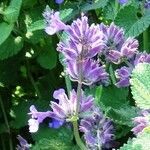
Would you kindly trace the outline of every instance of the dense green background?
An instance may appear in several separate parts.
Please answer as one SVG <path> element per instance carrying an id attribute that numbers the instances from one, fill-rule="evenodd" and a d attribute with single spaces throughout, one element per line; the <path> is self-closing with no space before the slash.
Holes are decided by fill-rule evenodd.
<path id="1" fill-rule="evenodd" d="M 0 100 L 1 104 L 0 113 L 0 149 L 5 150 L 9 150 L 12 141 L 14 148 L 17 143 L 16 137 L 19 133 L 30 142 L 37 145 L 32 149 L 40 149 L 40 146 L 46 149 L 52 148 L 52 150 L 56 150 L 61 146 L 63 150 L 70 149 L 70 146 L 75 144 L 72 133 L 69 129 L 63 128 L 56 130 L 42 126 L 37 134 L 30 135 L 27 124 L 29 107 L 33 103 L 40 110 L 48 110 L 50 100 L 52 100 L 52 94 L 54 90 L 60 87 L 65 88 L 65 82 L 64 77 L 60 74 L 63 72 L 63 68 L 59 61 L 59 55 L 56 49 L 59 38 L 57 35 L 49 36 L 44 31 L 44 23 L 42 14 L 47 4 L 54 10 L 60 10 L 62 20 L 70 24 L 72 20 L 80 16 L 80 12 L 84 12 L 89 18 L 90 22 L 94 22 L 99 23 L 103 22 L 107 24 L 113 21 L 118 25 L 125 29 L 126 37 L 133 36 L 138 37 L 140 44 L 139 51 L 150 49 L 149 30 L 148 28 L 150 24 L 150 11 L 139 7 L 139 1 L 130 0 L 128 4 L 124 6 L 120 6 L 115 0 L 98 0 L 95 2 L 83 0 L 66 0 L 63 4 L 59 5 L 52 0 L 2 0 L 0 3 Z M 125 88 L 123 89 L 119 89 L 113 86 L 106 87 L 108 88 L 97 87 L 88 91 L 95 95 L 96 100 L 109 117 L 115 121 L 117 129 L 117 137 L 118 141 L 126 141 L 130 134 L 130 130 L 132 126 L 131 120 L 136 114 L 137 110 L 134 106 L 134 100 L 131 98 L 130 89 Z M 75 83 L 73 87 L 77 87 Z M 123 105 L 125 107 L 119 107 Z"/>

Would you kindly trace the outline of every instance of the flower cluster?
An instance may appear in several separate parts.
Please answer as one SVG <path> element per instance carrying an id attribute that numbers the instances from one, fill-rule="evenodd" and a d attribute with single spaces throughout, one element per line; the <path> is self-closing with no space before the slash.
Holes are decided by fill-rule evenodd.
<path id="1" fill-rule="evenodd" d="M 140 115 L 140 116 L 134 118 L 133 121 L 135 125 L 135 126 L 132 130 L 134 133 L 136 135 L 143 131 L 143 129 L 146 129 L 144 128 L 149 127 L 150 129 L 150 110 L 143 110 Z"/>
<path id="2" fill-rule="evenodd" d="M 89 117 L 81 120 L 80 127 L 80 131 L 84 133 L 84 137 L 87 145 L 88 147 L 88 149 L 93 150 L 99 149 L 101 147 L 106 148 L 110 148 L 113 146 L 111 145 L 114 140 L 114 128 L 113 124 L 111 120 L 104 117 L 103 113 L 97 108 L 94 108 L 93 111 L 92 115 Z"/>
<path id="3" fill-rule="evenodd" d="M 52 35 L 60 31 L 65 32 L 67 36 L 65 40 L 59 41 L 57 49 L 64 57 L 65 63 L 64 67 L 66 72 L 69 76 L 71 80 L 78 83 L 77 93 L 75 90 L 70 90 L 67 95 L 64 89 L 59 89 L 54 91 L 53 98 L 59 102 L 53 101 L 50 102 L 51 110 L 46 112 L 38 112 L 34 106 L 30 106 L 30 111 L 31 119 L 28 120 L 30 132 L 35 132 L 39 129 L 39 124 L 43 122 L 44 119 L 48 117 L 54 119 L 55 123 L 50 123 L 49 126 L 52 127 L 57 128 L 63 124 L 68 122 L 80 124 L 80 131 L 84 133 L 84 138 L 86 142 L 87 149 L 91 150 L 105 148 L 111 148 L 114 140 L 114 127 L 112 122 L 109 118 L 105 118 L 103 114 L 99 108 L 94 104 L 94 98 L 91 96 L 87 96 L 83 90 L 82 85 L 90 86 L 96 83 L 103 84 L 109 82 L 109 74 L 105 71 L 109 69 L 109 65 L 117 65 L 122 63 L 128 65 L 116 69 L 115 73 L 117 80 L 116 87 L 125 87 L 130 85 L 130 78 L 133 68 L 139 63 L 147 62 L 150 63 L 150 55 L 145 53 L 141 53 L 137 52 L 139 44 L 137 40 L 131 37 L 126 39 L 123 29 L 117 26 L 113 23 L 109 25 L 99 24 L 89 24 L 86 16 L 82 14 L 80 18 L 76 19 L 71 25 L 67 25 L 60 20 L 59 12 L 55 12 L 47 7 L 43 15 L 46 21 L 46 27 L 45 31 L 50 35 Z M 147 117 L 144 113 L 144 119 L 139 117 L 135 118 L 134 122 L 138 123 L 142 121 L 138 126 L 133 129 L 134 132 L 137 133 L 142 130 L 142 126 L 147 126 Z M 121 4 L 128 2 L 126 1 L 119 1 Z M 88 117 L 87 114 L 91 114 Z"/>
<path id="4" fill-rule="evenodd" d="M 110 61 L 116 64 L 120 64 L 124 59 L 130 59 L 134 56 L 137 51 L 138 47 L 138 41 L 136 39 L 132 38 L 125 39 L 124 31 L 123 29 L 118 27 L 113 23 L 110 24 L 110 26 L 107 26 L 102 23 L 101 25 L 100 23 L 100 29 L 104 34 L 104 40 L 105 46 L 102 52 L 105 55 L 106 59 L 106 60 Z"/>

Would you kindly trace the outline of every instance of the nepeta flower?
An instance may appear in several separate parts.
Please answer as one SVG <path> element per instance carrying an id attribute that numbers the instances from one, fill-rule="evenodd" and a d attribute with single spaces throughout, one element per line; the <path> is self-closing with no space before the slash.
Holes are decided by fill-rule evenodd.
<path id="1" fill-rule="evenodd" d="M 73 89 L 70 93 L 70 98 L 68 98 L 64 90 L 65 89 L 58 89 L 60 90 L 56 90 L 53 95 L 54 98 L 59 100 L 59 104 L 58 104 L 55 102 L 51 101 L 51 107 L 53 111 L 51 117 L 58 120 L 62 121 L 66 120 L 64 121 L 70 121 L 68 120 L 72 118 L 72 117 L 76 115 L 77 96 L 76 92 Z M 91 96 L 88 96 L 86 97 L 83 92 L 82 90 L 82 93 L 80 103 L 79 115 L 83 114 L 82 113 L 90 111 L 91 108 L 93 104 L 93 99 L 95 99 Z"/>
<path id="2" fill-rule="evenodd" d="M 105 47 L 103 50 L 103 53 L 108 60 L 114 63 L 119 64 L 122 60 L 124 58 L 128 59 L 132 58 L 137 51 L 138 45 L 138 41 L 132 38 L 127 38 L 129 39 L 125 40 L 124 32 L 123 29 L 118 27 L 113 23 L 112 22 L 110 26 L 107 26 L 102 23 L 101 25 L 100 23 L 100 29 L 105 35 L 104 41 L 106 46 Z"/>
<path id="3" fill-rule="evenodd" d="M 126 87 L 130 85 L 130 81 L 129 83 L 131 72 L 132 72 L 132 68 L 124 66 L 122 67 L 121 68 L 116 70 L 115 72 L 116 76 L 119 80 L 116 84 L 117 87 Z"/>
<path id="4" fill-rule="evenodd" d="M 29 130 L 31 132 L 37 132 L 37 131 L 39 128 L 39 124 L 43 122 L 44 119 L 51 116 L 51 112 L 50 111 L 44 112 L 38 112 L 33 104 L 31 107 L 30 105 L 30 113 L 27 114 L 31 115 L 31 119 L 28 120 Z"/>
<path id="5" fill-rule="evenodd" d="M 146 1 L 144 5 L 145 8 L 148 9 L 150 8 L 150 0 L 146 0 Z"/>
<path id="6" fill-rule="evenodd" d="M 142 132 L 144 128 L 149 127 L 150 127 L 150 110 L 145 110 L 141 112 L 141 116 L 137 117 L 134 118 L 133 121 L 135 125 L 135 126 L 132 130 L 134 133 L 136 135 L 141 132 Z"/>
<path id="7" fill-rule="evenodd" d="M 117 1 L 121 4 L 125 4 L 129 1 L 127 0 L 119 0 Z"/>
<path id="8" fill-rule="evenodd" d="M 63 3 L 65 1 L 63 0 L 55 0 L 56 3 L 59 4 Z"/>
<path id="9" fill-rule="evenodd" d="M 53 128 L 57 128 L 56 129 L 61 127 L 63 125 L 64 121 L 57 120 L 55 119 L 51 119 L 53 120 L 49 123 L 49 127 Z"/>
<path id="10" fill-rule="evenodd" d="M 66 31 L 68 35 L 68 40 L 65 42 L 60 42 L 58 45 L 58 46 L 57 50 L 63 53 L 66 59 L 72 60 L 79 59 L 93 58 L 96 54 L 101 53 L 102 48 L 104 47 L 103 38 L 103 34 L 99 29 L 99 27 L 93 24 L 90 27 L 88 23 L 88 19 L 86 16 L 82 16 L 81 19 L 78 19 L 71 24 L 66 30 Z"/>
<path id="11" fill-rule="evenodd" d="M 67 64 L 67 73 L 70 75 L 71 79 L 71 80 L 75 81 L 79 81 L 80 75 L 81 74 L 82 78 L 81 76 L 82 83 L 86 85 L 90 85 L 98 81 L 101 81 L 102 83 L 106 81 L 108 81 L 108 76 L 109 76 L 107 72 L 105 71 L 104 67 L 99 65 L 98 62 L 95 61 L 90 59 L 87 59 L 80 62 L 74 61 L 68 61 Z"/>
<path id="12" fill-rule="evenodd" d="M 68 26 L 64 24 L 61 20 L 59 16 L 59 12 L 54 12 L 53 10 L 49 10 L 51 9 L 47 6 L 44 13 L 43 14 L 44 17 L 46 22 L 46 26 L 45 30 L 47 34 L 52 35 L 62 30 L 65 30 L 67 27 Z"/>
<path id="13" fill-rule="evenodd" d="M 114 127 L 111 120 L 105 118 L 101 111 L 97 108 L 96 107 L 93 111 L 93 115 L 92 116 L 81 120 L 80 127 L 80 131 L 83 132 L 84 132 L 84 138 L 86 142 L 87 146 L 89 150 L 96 150 L 103 147 L 107 148 L 111 148 L 113 139 L 114 141 Z"/>
<path id="14" fill-rule="evenodd" d="M 15 149 L 20 150 L 29 150 L 30 149 L 30 145 L 28 143 L 24 138 L 19 135 L 18 134 L 17 138 L 19 141 L 20 145 L 17 145 L 17 148 Z"/>
<path id="15" fill-rule="evenodd" d="M 135 67 L 138 63 L 144 63 L 142 62 L 150 63 L 150 54 L 148 54 L 145 52 L 141 53 L 138 53 L 135 58 L 134 63 Z"/>

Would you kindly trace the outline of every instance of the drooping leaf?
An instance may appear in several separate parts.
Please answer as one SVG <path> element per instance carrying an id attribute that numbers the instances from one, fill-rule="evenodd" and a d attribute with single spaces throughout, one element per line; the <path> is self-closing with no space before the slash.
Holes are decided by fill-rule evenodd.
<path id="1" fill-rule="evenodd" d="M 22 49 L 23 45 L 23 41 L 21 37 L 17 37 L 15 38 L 11 36 L 9 37 L 8 38 L 5 42 L 4 41 L 2 45 L 0 45 L 0 60 L 2 60 L 7 59 L 7 58 L 12 56 L 16 54 Z"/>
<path id="2" fill-rule="evenodd" d="M 143 109 L 150 109 L 150 64 L 146 63 L 139 63 L 135 68 L 132 73 L 132 77 L 130 81 L 131 83 L 131 91 L 132 89 L 133 98 L 134 98 L 137 105 L 139 107 Z"/>
<path id="3" fill-rule="evenodd" d="M 14 24 L 10 24 L 3 22 L 4 23 L 0 23 L 0 30 L 1 36 L 0 41 L 0 45 L 7 39 L 11 32 L 14 26 Z"/>
<path id="4" fill-rule="evenodd" d="M 4 20 L 10 23 L 12 23 L 16 22 L 17 19 L 19 15 L 20 9 L 22 4 L 22 0 L 11 0 L 10 4 L 6 9 L 3 14 L 4 16 Z"/>

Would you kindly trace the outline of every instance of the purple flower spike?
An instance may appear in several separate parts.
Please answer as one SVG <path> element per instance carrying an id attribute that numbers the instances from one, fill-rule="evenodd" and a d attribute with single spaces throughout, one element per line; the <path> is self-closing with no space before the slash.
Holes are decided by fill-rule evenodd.
<path id="1" fill-rule="evenodd" d="M 60 4 L 64 2 L 64 0 L 55 0 L 55 3 Z"/>
<path id="2" fill-rule="evenodd" d="M 127 3 L 129 1 L 127 0 L 118 0 L 119 3 L 122 4 L 122 5 Z"/>
<path id="3" fill-rule="evenodd" d="M 106 81 L 108 81 L 109 78 L 107 77 L 109 76 L 107 72 L 105 70 L 103 66 L 99 66 L 99 64 L 97 62 L 90 59 L 88 59 L 81 62 L 71 61 L 70 60 L 67 64 L 67 73 L 70 75 L 71 79 L 71 80 L 75 81 L 79 81 L 80 75 L 79 75 L 81 71 L 82 77 L 82 83 L 86 85 L 90 85 L 98 81 L 101 81 L 102 83 Z"/>
<path id="4" fill-rule="evenodd" d="M 30 145 L 28 143 L 24 138 L 19 135 L 17 137 L 18 141 L 19 139 L 20 144 L 19 146 L 18 144 L 16 149 L 19 150 L 29 150 L 30 149 Z"/>
<path id="5" fill-rule="evenodd" d="M 53 10 L 49 10 L 51 9 L 47 6 L 45 12 L 43 14 L 44 17 L 46 22 L 46 26 L 45 30 L 47 34 L 52 35 L 62 30 L 65 30 L 67 27 L 67 25 L 66 25 L 61 21 L 59 16 L 59 12 L 54 12 Z"/>
<path id="6" fill-rule="evenodd" d="M 53 111 L 51 117 L 59 121 L 69 121 L 69 119 L 71 119 L 76 113 L 77 96 L 76 92 L 73 89 L 70 93 L 70 97 L 69 100 L 64 90 L 63 89 L 59 89 L 54 92 L 53 97 L 59 100 L 59 104 L 57 104 L 57 103 L 53 101 L 53 103 L 51 100 L 51 107 Z M 93 105 L 93 100 L 94 100 L 92 96 L 90 96 L 86 97 L 83 92 L 82 90 L 82 92 L 80 104 L 80 108 L 79 110 L 80 114 L 85 112 L 86 111 L 88 112 L 91 108 Z"/>
<path id="7" fill-rule="evenodd" d="M 38 128 L 39 128 L 39 124 L 42 123 L 45 118 L 50 117 L 51 117 L 51 112 L 50 111 L 44 112 L 38 112 L 35 107 L 34 105 L 30 106 L 30 113 L 27 114 L 31 115 L 31 119 L 28 120 L 29 130 L 31 132 L 37 132 Z"/>
<path id="8" fill-rule="evenodd" d="M 104 47 L 103 37 L 103 33 L 99 30 L 99 27 L 93 24 L 90 27 L 88 23 L 88 19 L 86 16 L 82 16 L 81 19 L 78 19 L 71 24 L 71 26 L 68 26 L 67 30 L 65 31 L 69 34 L 68 39 L 66 42 L 60 42 L 58 45 L 58 46 L 57 50 L 63 53 L 67 60 L 74 60 L 79 58 L 80 56 L 80 59 L 92 58 L 93 57 L 97 54 L 102 52 L 102 50 Z"/>
<path id="9" fill-rule="evenodd" d="M 117 64 L 121 63 L 123 58 L 130 59 L 136 54 L 138 46 L 138 41 L 132 38 L 127 38 L 129 39 L 125 40 L 125 37 L 123 29 L 118 27 L 113 23 L 110 24 L 110 26 L 107 26 L 102 23 L 101 25 L 100 23 L 100 29 L 104 34 L 105 39 L 104 37 L 105 46 L 103 50 L 103 54 L 105 55 L 106 59 L 116 64 Z"/>
<path id="10" fill-rule="evenodd" d="M 137 117 L 134 118 L 133 121 L 135 125 L 135 127 L 130 131 L 133 131 L 136 136 L 138 133 L 142 132 L 144 128 L 149 127 L 150 127 L 150 110 L 145 110 L 141 112 L 141 116 Z"/>
<path id="11" fill-rule="evenodd" d="M 126 87 L 130 85 L 130 81 L 129 83 L 131 72 L 132 72 L 132 68 L 131 68 L 125 66 L 123 67 L 119 68 L 121 69 L 117 69 L 115 73 L 116 73 L 116 77 L 120 80 L 116 83 L 116 86 L 120 88 L 121 87 Z"/>
<path id="12" fill-rule="evenodd" d="M 114 139 L 114 127 L 111 120 L 105 118 L 102 113 L 98 108 L 95 108 L 91 117 L 87 118 L 81 120 L 80 127 L 80 131 L 83 132 L 84 132 L 84 138 L 86 142 L 87 147 L 94 150 L 99 148 L 100 147 L 107 148 L 111 148 L 112 146 L 111 144 Z"/>

